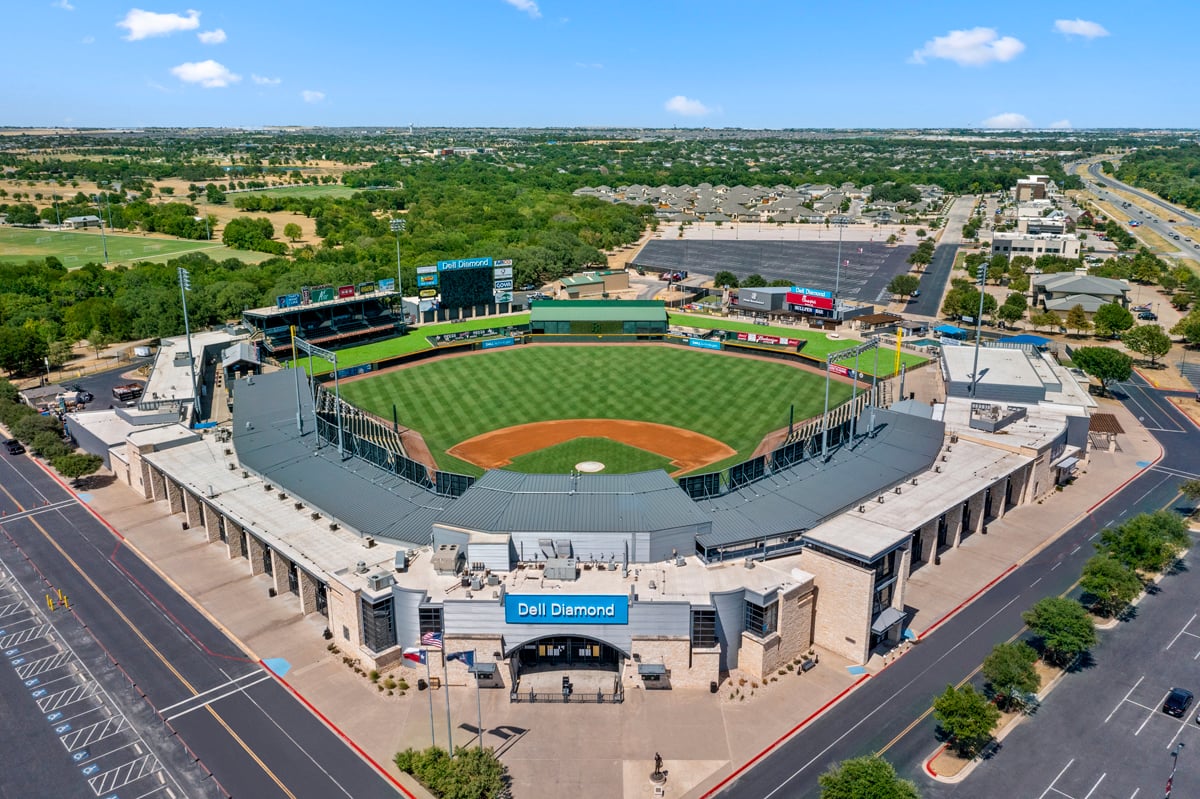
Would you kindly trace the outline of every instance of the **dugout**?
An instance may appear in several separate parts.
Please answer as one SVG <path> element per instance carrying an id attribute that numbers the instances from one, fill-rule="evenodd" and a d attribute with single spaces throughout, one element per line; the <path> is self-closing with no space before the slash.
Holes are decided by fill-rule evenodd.
<path id="1" fill-rule="evenodd" d="M 668 319 L 665 305 L 662 301 L 646 300 L 553 300 L 531 302 L 530 331 L 535 336 L 560 337 L 614 337 L 643 339 L 664 337 L 667 332 Z"/>

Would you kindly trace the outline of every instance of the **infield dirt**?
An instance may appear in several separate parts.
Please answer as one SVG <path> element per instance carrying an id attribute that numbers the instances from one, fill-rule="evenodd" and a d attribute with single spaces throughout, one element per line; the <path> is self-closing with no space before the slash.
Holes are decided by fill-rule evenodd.
<path id="1" fill-rule="evenodd" d="M 577 419 L 541 422 L 519 425 L 488 432 L 459 443 L 448 450 L 448 454 L 487 469 L 502 468 L 516 457 L 581 437 L 606 438 L 669 458 L 675 468 L 672 474 L 681 474 L 733 456 L 737 452 L 724 443 L 699 433 L 661 424 L 623 420 L 601 419 Z"/>

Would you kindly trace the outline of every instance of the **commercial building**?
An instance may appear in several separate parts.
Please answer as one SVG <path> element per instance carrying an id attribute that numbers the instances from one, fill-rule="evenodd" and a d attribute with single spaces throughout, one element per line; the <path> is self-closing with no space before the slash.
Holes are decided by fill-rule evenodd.
<path id="1" fill-rule="evenodd" d="M 1010 258 L 1016 255 L 1026 255 L 1035 259 L 1042 255 L 1055 255 L 1069 259 L 1077 259 L 1080 254 L 1080 242 L 1077 236 L 1070 234 L 1004 232 L 996 232 L 993 237 L 991 251 L 993 255 L 1002 254 Z"/>
<path id="2" fill-rule="evenodd" d="M 1115 303 L 1125 307 L 1129 306 L 1128 295 L 1130 287 L 1127 281 L 1070 272 L 1036 275 L 1032 279 L 1033 304 L 1046 310 L 1064 313 L 1077 305 L 1082 306 L 1085 312 L 1092 314 L 1102 305 Z"/>
<path id="3" fill-rule="evenodd" d="M 625 291 L 630 288 L 628 273 L 624 269 L 587 272 L 562 278 L 554 283 L 552 289 L 556 297 L 563 299 L 601 298 L 617 292 Z"/>

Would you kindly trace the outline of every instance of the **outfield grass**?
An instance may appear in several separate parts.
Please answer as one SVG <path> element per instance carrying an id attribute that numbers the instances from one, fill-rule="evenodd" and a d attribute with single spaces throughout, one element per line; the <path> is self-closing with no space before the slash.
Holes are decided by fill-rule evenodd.
<path id="1" fill-rule="evenodd" d="M 524 325 L 529 323 L 530 314 L 527 312 L 502 316 L 485 317 L 462 321 L 423 325 L 401 337 L 339 350 L 337 354 L 339 370 L 400 355 L 432 349 L 426 337 L 463 331 Z M 320 358 L 313 358 L 313 370 L 314 374 L 323 374 L 332 370 L 332 363 Z M 307 358 L 300 358 L 300 365 L 307 370 L 308 364 Z"/>
<path id="2" fill-rule="evenodd" d="M 79 268 L 90 262 L 104 263 L 104 246 L 106 241 L 110 264 L 130 264 L 136 261 L 163 261 L 189 252 L 202 252 L 217 260 L 233 257 L 255 264 L 273 256 L 267 254 L 233 250 L 217 242 L 155 238 L 122 234 L 106 233 L 103 239 L 98 232 L 49 231 L 4 227 L 0 227 L 0 261 L 23 263 L 28 260 L 55 256 L 69 269 Z"/>
<path id="3" fill-rule="evenodd" d="M 505 469 L 534 474 L 556 474 L 570 472 L 578 464 L 584 461 L 597 461 L 604 464 L 603 474 L 624 474 L 659 469 L 670 471 L 671 460 L 655 453 L 605 438 L 581 437 L 515 458 Z"/>
<path id="4" fill-rule="evenodd" d="M 825 382 L 821 377 L 789 365 L 670 347 L 614 346 L 541 347 L 531 345 L 459 358 L 438 360 L 344 384 L 342 394 L 350 402 L 389 420 L 395 402 L 402 423 L 422 433 L 440 468 L 479 475 L 480 469 L 445 453 L 457 443 L 488 431 L 531 422 L 578 418 L 625 419 L 660 423 L 703 433 L 729 445 L 738 454 L 707 469 L 717 469 L 747 459 L 767 432 L 786 426 L 794 402 L 796 422 L 818 415 L 823 407 Z M 830 386 L 831 408 L 849 398 L 851 386 L 833 381 Z"/>
<path id="5" fill-rule="evenodd" d="M 788 327 L 760 325 L 717 317 L 670 313 L 669 320 L 670 325 L 706 329 L 717 329 L 803 339 L 807 341 L 801 353 L 810 357 L 823 360 L 830 353 L 851 348 L 864 342 L 860 339 L 844 337 L 832 338 L 822 332 Z M 879 347 L 879 370 L 878 377 L 885 378 L 894 374 L 895 347 Z M 874 374 L 875 353 L 866 353 L 860 360 L 860 371 L 868 375 Z M 901 362 L 910 368 L 929 359 L 911 353 L 901 352 Z M 837 363 L 854 368 L 854 358 L 838 360 Z"/>

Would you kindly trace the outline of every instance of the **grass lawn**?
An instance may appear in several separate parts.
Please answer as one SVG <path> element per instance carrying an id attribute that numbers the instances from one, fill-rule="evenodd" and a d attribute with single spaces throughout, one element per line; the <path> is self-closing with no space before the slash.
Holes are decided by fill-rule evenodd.
<path id="1" fill-rule="evenodd" d="M 245 191 L 235 192 L 229 195 L 231 204 L 236 197 L 257 195 L 272 196 L 319 197 L 344 198 L 363 190 L 340 185 L 326 184 L 328 185 L 306 185 L 281 187 L 252 191 Z"/>
<path id="2" fill-rule="evenodd" d="M 822 332 L 789 327 L 767 326 L 715 317 L 670 313 L 669 325 L 710 329 L 717 329 L 803 339 L 808 342 L 801 353 L 821 360 L 830 353 L 850 348 L 862 343 L 861 339 L 842 337 L 834 339 Z M 895 347 L 879 347 L 879 377 L 885 378 L 894 374 Z M 874 374 L 875 353 L 868 353 L 860 358 L 860 370 L 867 375 Z M 900 360 L 910 368 L 929 359 L 914 354 L 903 352 Z M 842 365 L 853 367 L 854 358 L 837 361 Z"/>
<path id="3" fill-rule="evenodd" d="M 529 323 L 530 313 L 522 313 L 473 319 L 469 320 L 425 325 L 411 331 L 405 336 L 341 350 L 337 352 L 339 370 L 400 355 L 433 348 L 426 339 L 431 336 L 462 331 L 523 325 Z M 332 370 L 332 363 L 320 358 L 313 358 L 313 372 L 322 375 Z M 307 369 L 307 358 L 301 358 L 300 365 Z"/>
<path id="4" fill-rule="evenodd" d="M 824 379 L 789 365 L 670 347 L 614 346 L 527 346 L 431 362 L 345 384 L 341 391 L 346 400 L 390 420 L 394 402 L 402 423 L 422 433 L 441 468 L 478 475 L 478 468 L 445 454 L 451 446 L 485 432 L 529 422 L 577 418 L 608 418 L 655 422 L 704 433 L 736 450 L 736 456 L 707 468 L 714 470 L 747 459 L 767 432 L 786 426 L 793 402 L 796 422 L 818 415 L 823 407 Z M 834 381 L 830 387 L 831 408 L 850 398 L 850 386 Z"/>
<path id="5" fill-rule="evenodd" d="M 579 463 L 586 461 L 597 461 L 606 465 L 602 473 L 613 474 L 624 474 L 659 469 L 670 471 L 670 459 L 657 454 L 605 438 L 581 437 L 515 458 L 505 469 L 534 474 L 556 474 L 569 472 Z"/>
<path id="6" fill-rule="evenodd" d="M 136 261 L 163 261 L 185 253 L 201 251 L 218 260 L 234 257 L 254 264 L 273 256 L 263 253 L 233 250 L 217 242 L 154 238 L 132 235 L 106 233 L 103 240 L 98 231 L 78 232 L 68 231 L 56 232 L 5 227 L 0 227 L 0 260 L 21 263 L 28 260 L 56 256 L 68 269 L 79 268 L 89 262 L 104 263 L 104 245 L 106 240 L 110 264 L 130 264 Z"/>

